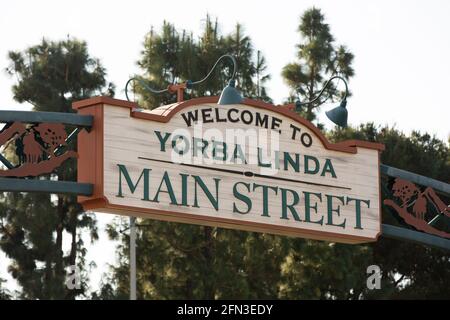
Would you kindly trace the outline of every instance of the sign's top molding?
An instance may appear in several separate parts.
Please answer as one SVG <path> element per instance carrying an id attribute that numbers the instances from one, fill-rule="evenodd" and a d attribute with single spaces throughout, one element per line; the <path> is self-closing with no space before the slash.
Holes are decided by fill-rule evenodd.
<path id="1" fill-rule="evenodd" d="M 220 97 L 214 96 L 196 98 L 172 104 L 159 107 L 152 110 L 140 110 L 138 104 L 133 102 L 111 98 L 106 96 L 96 97 L 76 102 L 72 105 L 73 109 L 78 110 L 91 106 L 99 104 L 106 104 L 119 107 L 129 108 L 131 117 L 166 123 L 176 114 L 187 107 L 209 103 L 217 103 Z M 280 105 L 276 106 L 265 102 L 246 98 L 241 104 L 263 109 L 271 111 L 285 116 L 297 122 L 302 124 L 311 130 L 319 139 L 323 144 L 326 149 L 331 150 L 349 153 L 357 153 L 357 147 L 379 150 L 380 151 L 384 150 L 384 144 L 359 140 L 348 140 L 337 143 L 330 143 L 318 128 L 307 120 L 301 117 L 293 111 L 294 104 Z"/>
<path id="2" fill-rule="evenodd" d="M 245 98 L 240 104 L 218 105 L 218 97 L 202 97 L 159 107 L 152 110 L 143 110 L 135 103 L 104 97 L 98 97 L 76 103 L 72 106 L 81 114 L 90 114 L 95 118 L 92 130 L 80 133 L 78 141 L 78 181 L 94 184 L 93 196 L 79 197 L 79 201 L 85 209 L 127 215 L 134 215 L 161 220 L 189 223 L 350 243 L 374 241 L 381 232 L 380 222 L 379 155 L 384 146 L 378 143 L 353 140 L 331 144 L 317 127 L 293 111 L 293 105 L 278 106 Z"/>

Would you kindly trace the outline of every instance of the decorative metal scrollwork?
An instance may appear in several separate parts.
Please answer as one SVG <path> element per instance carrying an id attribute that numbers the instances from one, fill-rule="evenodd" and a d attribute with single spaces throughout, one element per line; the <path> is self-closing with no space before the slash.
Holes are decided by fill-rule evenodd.
<path id="1" fill-rule="evenodd" d="M 405 223 L 420 231 L 446 238 L 450 238 L 450 233 L 436 228 L 435 224 L 437 220 L 443 217 L 450 218 L 450 207 L 444 203 L 434 190 L 430 187 L 426 187 L 423 191 L 413 183 L 409 181 L 400 178 L 396 178 L 392 186 L 393 196 L 397 201 L 397 202 L 391 199 L 386 199 L 383 203 L 388 206 L 392 207 Z M 434 210 L 427 210 L 431 207 Z"/>
<path id="2" fill-rule="evenodd" d="M 61 152 L 61 147 L 66 145 L 67 134 L 64 125 L 59 123 L 41 123 L 28 126 L 20 122 L 7 123 L 0 132 L 0 146 L 4 146 L 4 150 L 9 146 L 13 147 L 18 160 L 16 165 L 4 170 L 0 170 L 0 177 L 29 177 L 52 173 L 57 168 L 65 161 L 70 158 L 77 158 L 77 153 L 72 150 Z"/>

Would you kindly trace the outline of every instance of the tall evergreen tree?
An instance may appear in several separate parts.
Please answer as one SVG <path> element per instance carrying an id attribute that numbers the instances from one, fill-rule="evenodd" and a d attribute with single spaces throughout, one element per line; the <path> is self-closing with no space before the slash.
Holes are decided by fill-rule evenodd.
<path id="1" fill-rule="evenodd" d="M 90 230 L 92 240 L 98 239 L 95 219 L 92 215 L 85 213 L 77 203 L 75 195 L 51 196 L 47 194 L 9 193 L 3 195 L 0 201 L 0 247 L 12 261 L 9 270 L 21 287 L 21 297 L 29 299 L 72 299 L 81 294 L 85 294 L 87 276 L 85 265 L 86 247 L 80 235 L 82 229 Z M 111 84 L 106 89 L 105 71 L 100 62 L 89 55 L 86 42 L 73 39 L 56 42 L 44 40 L 39 44 L 31 47 L 22 52 L 9 51 L 10 67 L 6 70 L 17 78 L 17 82 L 13 87 L 14 99 L 19 102 L 28 102 L 33 105 L 33 110 L 38 111 L 73 112 L 71 105 L 73 101 L 84 99 L 103 93 L 112 93 L 115 87 Z M 76 266 L 81 269 L 83 277 L 80 289 L 70 290 L 65 286 L 66 266 Z M 46 177 L 61 180 L 76 180 L 76 164 L 72 161 L 66 161 L 55 173 Z M 70 245 L 66 252 L 63 246 L 66 236 Z"/>
<path id="2" fill-rule="evenodd" d="M 311 101 L 316 97 L 328 79 L 334 75 L 340 75 L 347 80 L 355 74 L 352 65 L 354 55 L 343 46 L 336 46 L 328 24 L 325 22 L 325 18 L 320 9 L 313 8 L 308 10 L 302 15 L 298 31 L 301 37 L 301 43 L 297 46 L 298 50 L 297 54 L 298 62 L 289 63 L 283 68 L 282 73 L 283 78 L 292 90 L 292 94 L 289 98 L 290 102 L 294 101 L 299 94 L 301 101 Z M 332 101 L 343 94 L 337 90 L 336 82 L 332 82 L 328 87 L 322 99 L 307 105 L 300 112 L 302 116 L 311 121 L 316 118 L 316 111 L 325 100 L 329 99 Z"/>
<path id="3" fill-rule="evenodd" d="M 267 68 L 267 67 L 265 59 L 261 52 L 258 49 L 257 54 L 255 66 L 256 78 L 256 97 L 254 98 L 261 100 L 272 103 L 272 99 L 268 96 L 267 89 L 264 84 L 266 82 L 271 78 L 270 74 L 266 74 Z"/>
<path id="4" fill-rule="evenodd" d="M 220 33 L 218 22 L 207 15 L 205 21 L 203 30 L 198 40 L 194 40 L 192 33 L 185 31 L 177 32 L 174 25 L 164 21 L 161 32 L 155 32 L 152 28 L 145 38 L 142 56 L 138 64 L 144 72 L 138 78 L 146 81 L 149 86 L 155 89 L 164 89 L 171 84 L 183 82 L 187 80 L 197 81 L 207 75 L 219 57 L 225 54 L 233 54 L 237 59 L 238 64 L 237 85 L 245 97 L 256 98 L 259 90 L 259 98 L 266 101 L 271 101 L 263 84 L 270 78 L 266 73 L 266 66 L 265 59 L 259 51 L 256 55 L 250 39 L 243 31 L 243 27 L 237 23 L 234 32 L 225 36 Z M 198 85 L 186 92 L 186 98 L 190 98 L 208 95 L 219 95 L 231 74 L 233 66 L 229 60 L 225 58 L 206 82 Z M 176 101 L 176 95 L 167 93 L 158 95 L 149 92 L 137 82 L 133 82 L 132 87 L 141 98 L 139 102 L 141 106 L 148 108 L 154 108 L 164 104 L 169 104 Z"/>

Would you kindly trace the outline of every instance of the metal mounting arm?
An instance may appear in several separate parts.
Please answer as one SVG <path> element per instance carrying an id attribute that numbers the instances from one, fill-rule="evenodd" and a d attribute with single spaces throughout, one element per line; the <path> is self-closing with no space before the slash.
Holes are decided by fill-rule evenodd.
<path id="1" fill-rule="evenodd" d="M 219 63 L 221 61 L 226 58 L 230 59 L 233 64 L 233 72 L 230 80 L 234 79 L 237 73 L 237 62 L 234 56 L 229 54 L 225 54 L 220 57 L 215 63 L 211 69 L 205 77 L 200 80 L 196 81 L 187 80 L 183 83 L 177 84 L 173 84 L 169 85 L 166 89 L 162 89 L 158 90 L 150 87 L 141 79 L 136 77 L 130 78 L 127 82 L 125 86 L 125 95 L 128 101 L 130 101 L 128 94 L 128 87 L 131 81 L 137 81 L 141 85 L 148 91 L 154 94 L 160 94 L 166 92 L 177 93 L 177 101 L 179 102 L 183 101 L 183 93 L 186 88 L 190 89 L 193 85 L 197 85 L 202 83 L 208 79 L 214 71 Z"/>

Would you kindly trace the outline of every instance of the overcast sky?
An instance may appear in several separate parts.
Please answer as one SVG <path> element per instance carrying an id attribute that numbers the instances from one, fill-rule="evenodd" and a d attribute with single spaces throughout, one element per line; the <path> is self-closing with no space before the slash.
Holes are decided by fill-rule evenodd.
<path id="1" fill-rule="evenodd" d="M 15 81 L 3 71 L 8 65 L 7 54 L 8 50 L 22 50 L 31 45 L 37 44 L 44 37 L 53 40 L 65 39 L 69 35 L 87 41 L 90 54 L 100 59 L 107 70 L 107 79 L 117 85 L 116 98 L 124 98 L 123 88 L 130 75 L 139 72 L 135 63 L 139 59 L 144 37 L 151 27 L 160 28 L 164 20 L 174 23 L 177 28 L 191 30 L 199 37 L 207 12 L 213 17 L 218 17 L 223 34 L 231 31 L 237 22 L 242 23 L 257 49 L 261 50 L 266 58 L 272 78 L 268 85 L 270 95 L 276 103 L 281 103 L 289 92 L 280 75 L 284 65 L 295 60 L 296 54 L 295 46 L 300 40 L 297 30 L 300 16 L 305 9 L 315 6 L 322 9 L 338 44 L 345 44 L 355 55 L 354 67 L 356 74 L 349 83 L 353 96 L 348 99 L 349 121 L 352 125 L 372 121 L 376 123 L 394 125 L 408 134 L 412 129 L 427 132 L 447 141 L 450 134 L 450 105 L 445 93 L 449 91 L 450 55 L 450 1 L 344 1 L 265 1 L 261 0 L 193 1 L 96 1 L 92 0 L 62 1 L 41 0 L 37 1 L 14 0 L 1 3 L 0 11 L 0 109 L 28 110 L 30 106 L 13 102 L 10 88 Z M 102 233 L 101 241 L 94 246 L 90 253 L 99 266 L 93 274 L 95 288 L 102 272 L 106 271 L 104 263 L 114 261 L 114 248 Z M 7 261 L 0 252 L 0 276 L 5 277 Z M 329 121 L 321 114 L 320 121 L 329 125 Z M 109 216 L 103 216 L 101 226 L 108 221 Z M 324 106 L 324 111 L 333 106 Z"/>

